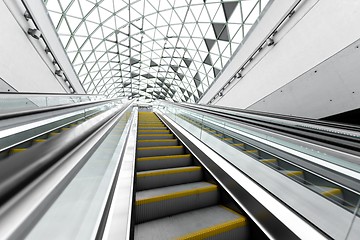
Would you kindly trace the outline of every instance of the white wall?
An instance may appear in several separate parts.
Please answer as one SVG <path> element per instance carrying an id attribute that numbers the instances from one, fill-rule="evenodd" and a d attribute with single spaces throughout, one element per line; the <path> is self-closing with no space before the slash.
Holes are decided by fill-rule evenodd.
<path id="1" fill-rule="evenodd" d="M 340 52 L 310 70 L 272 93 L 251 105 L 248 109 L 260 111 L 274 112 L 282 114 L 286 114 L 316 118 L 320 118 L 331 115 L 355 109 L 360 107 L 360 39 Z"/>
<path id="2" fill-rule="evenodd" d="M 352 47 L 338 58 L 334 57 L 335 62 L 330 60 L 326 65 L 320 66 L 324 61 L 360 39 L 360 0 L 307 0 L 302 3 L 295 13 L 275 36 L 276 45 L 264 49 L 244 71 L 244 77 L 233 84 L 226 90 L 224 96 L 215 100 L 212 104 L 248 109 L 280 113 L 308 117 L 319 118 L 360 107 L 359 89 L 358 72 L 354 70 L 359 68 L 359 55 L 356 48 Z M 219 78 L 219 82 L 202 98 L 201 103 L 207 103 L 211 98 L 224 84 L 239 66 L 248 56 L 252 45 L 257 45 L 262 40 L 261 33 L 265 36 L 283 14 L 294 1 L 278 0 L 273 2 L 257 26 L 242 47 L 224 73 L 224 78 Z M 319 68 L 316 75 L 310 70 L 317 66 Z"/>
<path id="3" fill-rule="evenodd" d="M 54 74 L 55 70 L 50 57 L 45 53 L 44 48 L 40 41 L 33 38 L 27 34 L 27 29 L 32 26 L 31 22 L 27 22 L 23 15 L 25 10 L 19 0 L 0 0 L 0 77 L 9 85 L 18 92 L 44 92 L 63 93 L 68 92 L 68 88 L 65 86 L 65 82 Z M 9 91 L 7 85 L 2 83 L 0 91 Z"/>

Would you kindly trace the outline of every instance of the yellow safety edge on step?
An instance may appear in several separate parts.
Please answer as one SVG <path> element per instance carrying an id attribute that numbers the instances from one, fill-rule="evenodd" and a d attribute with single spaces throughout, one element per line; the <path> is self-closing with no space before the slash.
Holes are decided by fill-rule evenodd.
<path id="1" fill-rule="evenodd" d="M 153 122 L 160 122 L 162 121 L 158 118 L 139 118 L 138 121 L 141 122 L 141 121 L 146 122 L 150 122 L 148 121 Z"/>
<path id="2" fill-rule="evenodd" d="M 170 130 L 169 130 L 163 129 L 165 130 L 138 130 L 138 132 L 170 132 Z"/>
<path id="3" fill-rule="evenodd" d="M 236 143 L 234 144 L 230 144 L 233 146 L 242 146 L 240 147 L 244 146 L 244 143 Z"/>
<path id="4" fill-rule="evenodd" d="M 247 150 L 244 152 L 249 153 L 258 153 L 258 150 Z"/>
<path id="5" fill-rule="evenodd" d="M 32 141 L 39 143 L 37 142 L 44 142 L 48 139 L 36 139 Z"/>
<path id="6" fill-rule="evenodd" d="M 139 121 L 139 123 L 138 121 L 139 125 L 148 124 L 164 124 L 160 121 Z"/>
<path id="7" fill-rule="evenodd" d="M 148 142 L 175 142 L 178 140 L 176 139 L 157 139 L 153 140 L 140 140 L 136 141 L 139 143 Z"/>
<path id="8" fill-rule="evenodd" d="M 197 240 L 204 239 L 221 234 L 222 233 L 230 231 L 234 229 L 243 227 L 247 225 L 247 222 L 245 217 L 241 216 L 239 218 L 232 220 L 231 220 L 205 228 L 198 231 L 193 232 L 177 238 L 175 239 L 180 240 Z"/>
<path id="9" fill-rule="evenodd" d="M 154 137 L 159 136 L 173 136 L 173 134 L 140 134 L 137 136 L 141 137 L 146 136 L 156 136 Z"/>
<path id="10" fill-rule="evenodd" d="M 142 128 L 138 128 L 138 130 L 144 130 L 148 129 L 159 130 L 167 130 L 167 128 L 165 127 L 140 127 Z"/>
<path id="11" fill-rule="evenodd" d="M 184 147 L 182 146 L 161 146 L 157 147 L 141 147 L 137 148 L 138 151 L 151 150 L 157 150 L 172 149 L 181 149 Z"/>
<path id="12" fill-rule="evenodd" d="M 12 154 L 22 152 L 28 149 L 26 148 L 15 148 L 10 150 L 10 154 Z"/>
<path id="13" fill-rule="evenodd" d="M 146 120 L 147 121 L 141 120 L 139 120 L 138 123 L 139 125 L 146 124 L 163 124 L 160 120 L 156 121 L 154 120 L 150 121 Z"/>
<path id="14" fill-rule="evenodd" d="M 165 128 L 167 127 L 162 123 L 138 123 L 138 126 L 144 126 L 146 127 L 151 126 Z"/>
<path id="15" fill-rule="evenodd" d="M 181 168 L 177 168 L 162 170 L 151 171 L 141 172 L 137 173 L 137 178 L 147 177 L 164 175 L 168 174 L 172 174 L 189 172 L 200 171 L 202 167 L 198 166 L 194 166 L 192 167 Z"/>
<path id="16" fill-rule="evenodd" d="M 234 139 L 230 138 L 224 138 L 221 140 L 226 141 L 230 141 Z"/>
<path id="17" fill-rule="evenodd" d="M 336 195 L 340 195 L 342 193 L 341 190 L 342 189 L 335 188 L 333 189 L 331 189 L 320 193 L 324 196 L 329 197 Z"/>
<path id="18" fill-rule="evenodd" d="M 301 175 L 304 173 L 301 171 L 292 171 L 285 173 L 285 175 L 290 176 L 296 176 Z"/>
<path id="19" fill-rule="evenodd" d="M 210 186 L 194 189 L 192 189 L 175 192 L 161 195 L 148 198 L 147 198 L 136 200 L 136 204 L 137 206 L 146 204 L 150 203 L 163 201 L 176 198 L 184 197 L 192 195 L 198 194 L 215 191 L 217 190 L 217 186 L 216 185 L 212 185 Z"/>
<path id="20" fill-rule="evenodd" d="M 262 161 L 260 162 L 267 163 L 274 163 L 278 160 L 276 159 L 263 159 L 259 161 Z"/>
<path id="21" fill-rule="evenodd" d="M 161 160 L 173 159 L 180 158 L 185 158 L 189 157 L 190 159 L 191 155 L 189 154 L 184 154 L 182 155 L 173 155 L 161 156 L 147 157 L 137 158 L 137 161 L 144 161 Z"/>

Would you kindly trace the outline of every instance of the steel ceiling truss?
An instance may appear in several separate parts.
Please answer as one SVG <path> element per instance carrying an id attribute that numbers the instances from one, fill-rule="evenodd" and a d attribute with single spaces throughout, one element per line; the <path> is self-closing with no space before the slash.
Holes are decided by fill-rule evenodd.
<path id="1" fill-rule="evenodd" d="M 109 97 L 120 97 L 139 98 L 145 100 L 162 99 L 180 102 L 196 102 L 220 73 L 253 24 L 257 21 L 260 14 L 269 0 L 217 1 L 191 0 L 182 1 L 170 0 L 102 0 L 98 1 L 82 0 L 52 0 L 45 3 L 61 41 L 87 93 L 92 94 L 103 94 Z"/>

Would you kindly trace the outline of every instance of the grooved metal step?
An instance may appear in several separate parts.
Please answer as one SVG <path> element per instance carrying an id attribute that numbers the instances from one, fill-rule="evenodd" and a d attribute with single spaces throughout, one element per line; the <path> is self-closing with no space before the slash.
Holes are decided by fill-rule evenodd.
<path id="1" fill-rule="evenodd" d="M 138 140 L 146 140 L 163 139 L 173 139 L 173 134 L 139 134 L 138 136 Z"/>
<path id="2" fill-rule="evenodd" d="M 165 130 L 168 128 L 166 127 L 139 127 L 138 130 Z"/>
<path id="3" fill-rule="evenodd" d="M 330 199 L 341 204 L 343 204 L 343 196 L 342 192 L 340 188 L 329 187 L 323 186 L 313 185 L 309 185 L 308 187 L 313 190 Z"/>
<path id="4" fill-rule="evenodd" d="M 137 171 L 143 171 L 161 169 L 171 168 L 182 167 L 188 166 L 192 164 L 192 159 L 190 154 L 185 154 L 181 155 L 160 156 L 150 157 L 137 158 L 137 162 L 136 167 Z"/>
<path id="5" fill-rule="evenodd" d="M 278 171 L 284 174 L 289 177 L 293 178 L 298 181 L 304 181 L 304 176 L 303 171 L 291 170 L 280 170 Z"/>
<path id="6" fill-rule="evenodd" d="M 152 239 L 160 240 L 175 239 L 247 239 L 248 235 L 247 224 L 246 218 L 229 209 L 219 205 L 204 208 L 155 220 L 140 224 L 135 226 L 134 237 L 135 240 L 145 240 Z"/>
<path id="7" fill-rule="evenodd" d="M 137 148 L 137 157 L 142 157 L 157 156 L 176 155 L 183 154 L 184 152 L 184 147 L 182 146 L 157 146 L 155 147 L 141 147 Z"/>
<path id="8" fill-rule="evenodd" d="M 168 130 L 138 130 L 138 134 L 168 134 L 171 132 Z"/>
<path id="9" fill-rule="evenodd" d="M 195 182 L 202 180 L 202 172 L 201 167 L 197 166 L 192 166 L 188 167 L 172 168 L 157 170 L 145 171 L 137 172 L 136 177 L 137 175 L 137 182 L 136 187 L 137 191 L 149 189 L 162 187 L 180 184 Z"/>
<path id="10" fill-rule="evenodd" d="M 259 161 L 265 164 L 272 165 L 273 166 L 277 166 L 277 159 L 263 159 L 259 160 Z"/>
<path id="11" fill-rule="evenodd" d="M 218 195 L 218 189 L 216 185 L 205 182 L 196 182 L 185 184 L 177 185 L 161 188 L 152 189 L 143 191 L 138 191 L 136 194 L 136 223 L 153 220 L 159 218 L 176 214 L 200 208 L 206 207 L 217 204 L 219 196 Z"/>
<path id="12" fill-rule="evenodd" d="M 178 143 L 177 139 L 156 139 L 154 140 L 138 140 L 137 145 L 139 147 L 148 147 L 165 146 L 176 146 Z"/>
<path id="13" fill-rule="evenodd" d="M 153 126 L 158 127 L 165 127 L 165 125 L 161 122 L 154 123 L 146 122 L 139 122 L 138 127 L 155 127 Z"/>
<path id="14" fill-rule="evenodd" d="M 247 238 L 247 229 L 245 217 L 225 207 L 217 205 L 220 199 L 220 192 L 217 185 L 204 182 L 201 166 L 192 166 L 193 160 L 191 154 L 184 154 L 185 150 L 184 146 L 178 146 L 179 142 L 153 113 L 145 112 L 139 114 L 136 168 L 137 172 L 136 176 L 135 227 L 135 239 L 215 239 L 230 239 Z M 225 138 L 222 140 L 232 142 L 232 138 Z M 217 135 L 223 137 L 222 133 Z"/>
<path id="15" fill-rule="evenodd" d="M 27 150 L 27 148 L 12 148 L 11 150 L 10 148 L 9 155 L 12 155 L 17 153 L 22 152 Z"/>

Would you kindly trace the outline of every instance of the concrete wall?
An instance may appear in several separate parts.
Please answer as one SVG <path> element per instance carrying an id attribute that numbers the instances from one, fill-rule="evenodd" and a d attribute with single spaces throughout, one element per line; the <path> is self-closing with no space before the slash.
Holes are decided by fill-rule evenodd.
<path id="1" fill-rule="evenodd" d="M 51 57 L 44 52 L 45 45 L 40 41 L 33 38 L 27 34 L 27 29 L 33 26 L 31 21 L 26 21 L 23 15 L 25 10 L 20 0 L 0 0 L 0 77 L 2 80 L 0 87 L 1 92 L 7 91 L 30 92 L 43 92 L 64 93 L 70 91 L 62 79 L 54 74 L 55 70 Z"/>
<path id="2" fill-rule="evenodd" d="M 224 96 L 215 100 L 213 104 L 225 106 L 315 118 L 320 118 L 360 107 L 359 70 L 360 55 L 357 47 L 360 36 L 360 0 L 308 0 L 302 2 L 296 12 L 278 32 L 275 36 L 275 46 L 266 47 L 244 70 L 244 77 L 236 81 L 225 90 Z M 201 100 L 201 103 L 207 103 L 234 73 L 264 37 L 295 1 L 278 0 L 274 1 L 247 40 L 219 79 Z"/>

